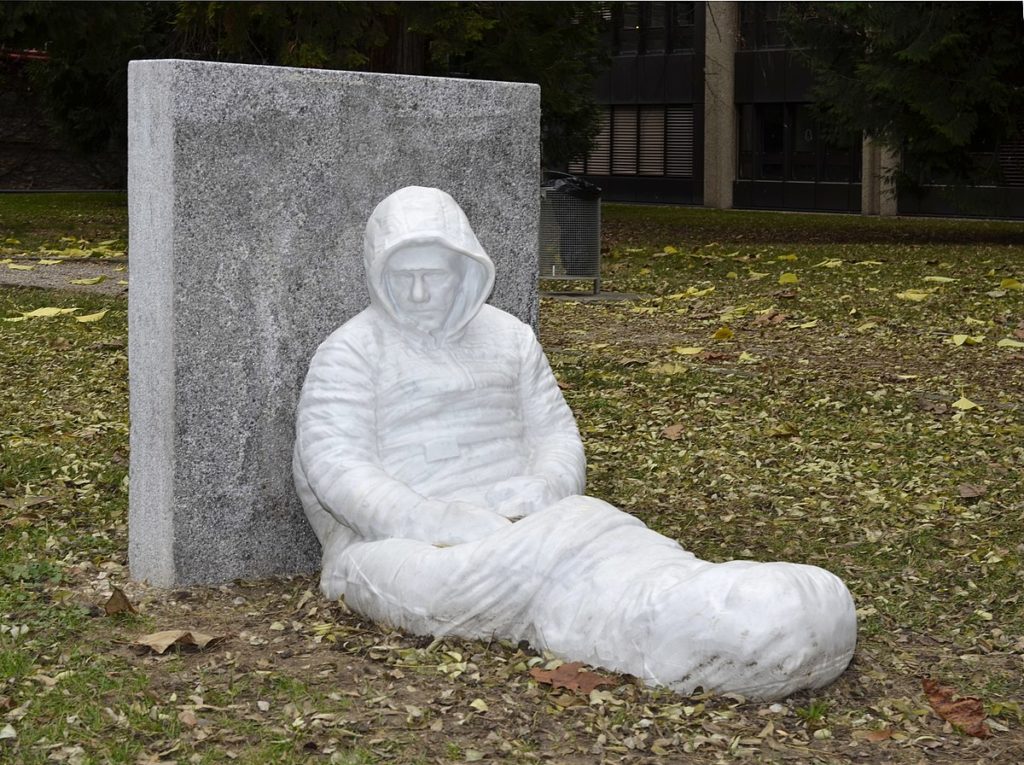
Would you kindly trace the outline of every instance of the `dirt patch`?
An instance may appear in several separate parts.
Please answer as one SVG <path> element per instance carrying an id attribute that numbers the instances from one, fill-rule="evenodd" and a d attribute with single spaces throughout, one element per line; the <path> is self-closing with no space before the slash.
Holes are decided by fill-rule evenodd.
<path id="1" fill-rule="evenodd" d="M 122 258 L 116 259 L 68 259 L 55 263 L 46 264 L 35 258 L 12 258 L 9 263 L 0 263 L 0 285 L 89 293 L 121 297 L 127 297 L 128 286 L 127 260 Z M 74 281 L 91 281 L 96 279 L 100 281 L 90 284 L 75 284 Z"/>

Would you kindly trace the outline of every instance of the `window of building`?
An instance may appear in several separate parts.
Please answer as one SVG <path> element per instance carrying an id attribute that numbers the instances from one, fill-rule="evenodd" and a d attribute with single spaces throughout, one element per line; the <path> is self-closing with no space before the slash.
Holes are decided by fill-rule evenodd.
<path id="1" fill-rule="evenodd" d="M 569 172 L 590 175 L 635 175 L 653 177 L 692 177 L 694 164 L 693 108 L 688 105 L 664 105 L 646 106 L 624 105 L 606 107 L 601 119 L 600 127 L 593 150 L 586 158 L 569 164 Z"/>
<path id="2" fill-rule="evenodd" d="M 859 136 L 853 135 L 843 144 L 824 140 L 808 104 L 744 104 L 739 106 L 739 152 L 738 175 L 740 179 L 790 181 L 821 181 L 855 183 L 860 181 L 861 163 L 861 147 Z"/>
<path id="3" fill-rule="evenodd" d="M 689 51 L 693 49 L 695 8 L 693 3 L 677 2 L 627 2 L 613 4 L 611 10 L 615 39 L 613 45 L 614 52 L 619 55 L 642 54 L 659 54 L 669 52 Z"/>
<path id="4" fill-rule="evenodd" d="M 744 50 L 756 50 L 777 49 L 785 47 L 785 38 L 783 26 L 783 15 L 786 3 L 769 1 L 765 2 L 740 2 L 740 32 L 739 49 Z"/>

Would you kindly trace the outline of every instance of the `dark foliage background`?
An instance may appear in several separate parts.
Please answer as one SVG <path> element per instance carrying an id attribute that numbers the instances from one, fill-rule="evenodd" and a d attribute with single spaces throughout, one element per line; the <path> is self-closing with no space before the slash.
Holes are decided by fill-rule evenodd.
<path id="1" fill-rule="evenodd" d="M 304 3 L 300 2 L 126 2 L 25 2 L 0 5 L 0 47 L 46 50 L 49 61 L 30 63 L 31 77 L 54 129 L 72 145 L 85 152 L 109 151 L 125 156 L 127 108 L 127 64 L 131 59 L 176 57 L 278 65 L 535 82 L 542 86 L 543 164 L 556 167 L 586 151 L 596 130 L 598 110 L 592 99 L 593 83 L 605 60 L 600 14 L 595 3 L 405 2 Z"/>
<path id="2" fill-rule="evenodd" d="M 899 2 L 895 3 L 790 3 L 785 19 L 788 35 L 812 69 L 816 82 L 813 93 L 819 118 L 838 136 L 858 127 L 883 144 L 903 152 L 904 166 L 895 179 L 904 189 L 928 182 L 982 182 L 994 180 L 995 166 L 979 164 L 980 155 L 1020 135 L 1024 129 L 1024 20 L 1020 3 Z"/>

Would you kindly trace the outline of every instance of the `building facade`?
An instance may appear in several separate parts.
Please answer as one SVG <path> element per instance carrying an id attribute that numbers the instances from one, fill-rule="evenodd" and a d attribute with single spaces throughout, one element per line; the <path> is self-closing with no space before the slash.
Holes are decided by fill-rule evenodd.
<path id="1" fill-rule="evenodd" d="M 795 51 L 787 48 L 781 22 L 782 2 L 646 2 L 609 4 L 611 64 L 597 84 L 596 97 L 604 112 L 593 152 L 568 167 L 602 187 L 605 200 L 689 204 L 720 208 L 775 209 L 880 214 L 974 215 L 988 217 L 1024 217 L 1024 141 L 993 148 L 985 158 L 996 166 L 998 184 L 960 188 L 934 184 L 915 195 L 897 194 L 883 179 L 900 158 L 853 132 L 843 139 L 825 140 L 811 112 L 812 76 Z"/>

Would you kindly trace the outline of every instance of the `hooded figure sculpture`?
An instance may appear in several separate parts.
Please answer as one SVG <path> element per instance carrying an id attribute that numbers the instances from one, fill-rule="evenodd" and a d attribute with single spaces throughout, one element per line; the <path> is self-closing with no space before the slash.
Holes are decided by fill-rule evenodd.
<path id="1" fill-rule="evenodd" d="M 456 202 L 441 190 L 409 186 L 390 195 L 375 208 L 365 231 L 365 259 L 371 305 L 325 339 L 312 360 L 298 406 L 293 476 L 305 511 L 323 547 L 322 591 L 367 617 L 420 634 L 523 640 L 562 657 L 636 675 L 646 682 L 689 693 L 697 688 L 767 699 L 825 685 L 840 674 L 853 656 L 857 622 L 850 593 L 837 577 L 818 567 L 785 563 L 706 563 L 629 515 L 600 500 L 584 496 L 585 458 L 576 425 L 530 327 L 485 302 L 494 282 L 494 268 Z"/>

